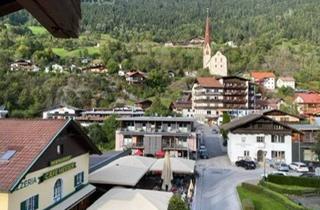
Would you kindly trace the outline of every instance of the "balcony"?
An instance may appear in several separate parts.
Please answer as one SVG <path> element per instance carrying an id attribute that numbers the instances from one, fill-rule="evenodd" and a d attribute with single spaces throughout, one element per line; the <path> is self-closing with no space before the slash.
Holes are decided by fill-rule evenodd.
<path id="1" fill-rule="evenodd" d="M 247 94 L 247 92 L 245 91 L 225 91 L 224 94 L 226 96 L 246 96 Z"/>
<path id="2" fill-rule="evenodd" d="M 245 104 L 248 102 L 246 101 L 248 100 L 239 98 L 237 99 L 224 99 L 224 103 L 231 104 Z"/>
<path id="3" fill-rule="evenodd" d="M 243 85 L 241 84 L 232 85 L 226 84 L 224 87 L 224 89 L 228 90 L 229 89 L 245 90 L 247 89 L 247 87 L 244 83 Z"/>

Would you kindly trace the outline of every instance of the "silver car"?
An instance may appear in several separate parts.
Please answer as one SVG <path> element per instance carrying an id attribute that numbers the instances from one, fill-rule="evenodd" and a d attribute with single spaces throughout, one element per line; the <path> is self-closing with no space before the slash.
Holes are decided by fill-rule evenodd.
<path id="1" fill-rule="evenodd" d="M 279 163 L 278 165 L 277 163 L 276 169 L 279 171 L 283 171 L 288 172 L 289 170 L 289 166 L 285 163 Z"/>

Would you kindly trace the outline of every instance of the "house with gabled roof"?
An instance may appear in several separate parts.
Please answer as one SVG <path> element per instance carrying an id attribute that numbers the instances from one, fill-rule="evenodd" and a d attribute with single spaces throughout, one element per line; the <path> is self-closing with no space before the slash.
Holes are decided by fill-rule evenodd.
<path id="1" fill-rule="evenodd" d="M 231 162 L 235 162 L 241 159 L 248 159 L 260 162 L 263 162 L 265 157 L 268 160 L 284 162 L 288 164 L 292 162 L 292 137 L 293 133 L 301 133 L 301 132 L 286 124 L 275 120 L 262 114 L 250 114 L 250 115 L 236 119 L 220 127 L 225 131 L 228 132 L 228 155 Z"/>
<path id="2" fill-rule="evenodd" d="M 72 120 L 44 120 L 38 119 L 30 120 L 8 119 L 0 119 L 0 210 L 20 210 L 53 209 L 57 210 L 66 209 L 86 209 L 88 206 L 88 198 L 95 190 L 94 186 L 88 184 L 89 164 L 89 154 L 99 154 L 101 153 L 77 123 Z"/>
<path id="3" fill-rule="evenodd" d="M 276 81 L 276 77 L 273 72 L 269 71 L 254 71 L 250 73 L 252 81 L 260 85 L 266 89 L 269 90 L 274 90 L 275 88 Z"/>

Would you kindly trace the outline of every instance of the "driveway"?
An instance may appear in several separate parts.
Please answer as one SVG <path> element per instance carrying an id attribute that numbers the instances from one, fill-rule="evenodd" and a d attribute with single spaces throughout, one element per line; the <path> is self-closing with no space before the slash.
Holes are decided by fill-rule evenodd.
<path id="1" fill-rule="evenodd" d="M 222 140 L 220 135 L 212 132 L 213 127 L 203 126 L 200 129 L 202 133 L 202 141 L 207 147 L 210 159 L 204 160 L 200 160 L 196 162 L 196 169 L 199 175 L 196 181 L 196 186 L 192 210 L 241 210 L 241 207 L 236 188 L 241 182 L 260 179 L 260 178 L 263 173 L 263 168 L 248 171 L 241 168 L 236 167 L 231 164 L 226 154 L 226 148 L 222 146 Z"/>

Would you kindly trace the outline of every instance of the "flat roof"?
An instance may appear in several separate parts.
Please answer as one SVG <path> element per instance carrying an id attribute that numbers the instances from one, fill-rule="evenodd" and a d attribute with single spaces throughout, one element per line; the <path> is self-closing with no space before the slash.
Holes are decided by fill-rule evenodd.
<path id="1" fill-rule="evenodd" d="M 176 122 L 194 122 L 195 120 L 194 118 L 180 117 L 124 117 L 122 118 L 117 118 L 118 121 L 159 121 Z"/>

